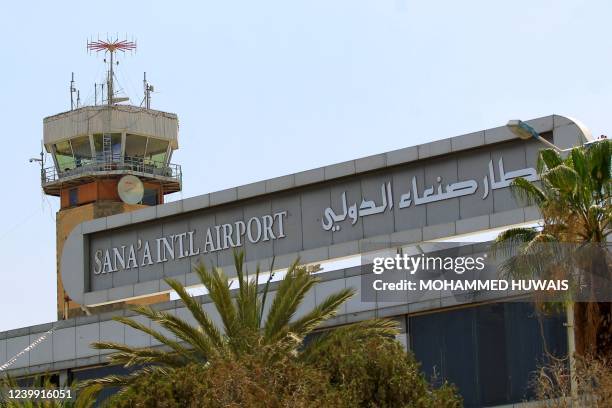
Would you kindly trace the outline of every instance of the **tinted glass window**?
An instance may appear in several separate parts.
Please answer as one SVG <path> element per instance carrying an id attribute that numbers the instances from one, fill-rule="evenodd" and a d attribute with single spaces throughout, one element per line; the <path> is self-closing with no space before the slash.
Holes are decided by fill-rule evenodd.
<path id="1" fill-rule="evenodd" d="M 154 206 L 158 204 L 158 197 L 157 190 L 153 189 L 149 189 L 145 188 L 143 197 L 142 202 L 142 204 L 152 206 Z"/>
<path id="2" fill-rule="evenodd" d="M 142 136 L 127 134 L 126 138 L 125 157 L 144 157 L 147 144 L 147 138 Z"/>
<path id="3" fill-rule="evenodd" d="M 146 155 L 149 164 L 153 164 L 157 167 L 161 167 L 165 166 L 166 156 L 167 151 L 169 142 L 153 138 L 149 138 L 149 139 L 146 151 Z"/>
<path id="4" fill-rule="evenodd" d="M 70 170 L 75 168 L 75 161 L 73 156 L 71 147 L 69 141 L 66 141 L 55 144 L 55 155 L 57 163 L 59 167 L 59 171 L 63 171 Z"/>
<path id="5" fill-rule="evenodd" d="M 78 204 L 78 189 L 76 188 L 74 188 L 69 190 L 69 204 L 72 208 L 72 206 L 77 206 Z"/>
<path id="6" fill-rule="evenodd" d="M 78 166 L 89 163 L 91 159 L 91 148 L 90 141 L 88 136 L 83 136 L 71 140 L 72 149 L 76 163 L 76 166 Z"/>
<path id="7" fill-rule="evenodd" d="M 110 134 L 93 134 L 94 144 L 96 156 L 98 160 L 104 160 L 106 157 L 104 153 L 104 140 L 106 136 L 109 141 L 108 150 L 108 159 L 111 159 L 115 161 L 120 160 L 121 156 L 121 133 L 114 133 Z"/>
<path id="8" fill-rule="evenodd" d="M 411 347 L 416 357 L 421 363 L 427 378 L 435 378 L 439 386 L 446 379 L 458 387 L 467 407 L 491 406 L 514 403 L 533 398 L 533 391 L 530 387 L 531 378 L 538 365 L 545 362 L 544 341 L 552 355 L 563 356 L 567 348 L 564 320 L 560 315 L 542 316 L 542 331 L 533 305 L 528 303 L 499 303 L 413 317 L 409 318 Z"/>

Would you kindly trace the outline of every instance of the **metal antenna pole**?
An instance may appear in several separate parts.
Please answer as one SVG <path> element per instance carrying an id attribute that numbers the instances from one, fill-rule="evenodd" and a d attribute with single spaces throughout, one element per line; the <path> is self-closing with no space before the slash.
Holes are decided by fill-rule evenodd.
<path id="1" fill-rule="evenodd" d="M 44 152 L 44 143 L 41 139 L 41 146 L 40 157 L 41 175 L 44 174 L 44 157 L 45 159 Z"/>
<path id="2" fill-rule="evenodd" d="M 113 50 L 110 50 L 110 63 L 109 76 L 107 86 L 107 90 L 108 94 L 107 99 L 108 105 L 112 105 L 113 93 L 113 77 L 114 73 L 113 70 L 114 58 L 114 54 Z"/>
<path id="3" fill-rule="evenodd" d="M 143 79 L 144 100 L 145 104 L 145 108 L 148 108 L 148 96 L 147 87 L 146 72 L 144 72 Z"/>
<path id="4" fill-rule="evenodd" d="M 74 104 L 73 95 L 75 89 L 74 86 L 74 72 L 72 72 L 71 77 L 70 88 L 70 92 L 71 110 L 75 109 L 74 108 Z"/>
<path id="5" fill-rule="evenodd" d="M 146 72 L 144 72 L 144 77 L 143 81 L 145 98 L 145 105 L 146 109 L 150 109 L 151 103 L 151 91 L 153 91 L 153 86 L 148 84 L 148 82 L 146 78 Z"/>
<path id="6" fill-rule="evenodd" d="M 97 106 L 97 83 L 94 83 L 94 106 Z"/>

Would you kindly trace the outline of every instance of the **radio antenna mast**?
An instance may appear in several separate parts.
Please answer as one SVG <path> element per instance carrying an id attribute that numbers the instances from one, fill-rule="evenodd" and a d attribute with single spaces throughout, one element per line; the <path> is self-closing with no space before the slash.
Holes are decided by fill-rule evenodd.
<path id="1" fill-rule="evenodd" d="M 145 107 L 146 109 L 150 109 L 151 101 L 151 92 L 154 92 L 154 86 L 148 83 L 146 76 L 146 72 L 144 72 L 143 86 L 144 88 L 144 97 Z"/>
<path id="2" fill-rule="evenodd" d="M 106 57 L 104 61 L 108 63 L 109 68 L 107 74 L 107 101 L 108 105 L 113 105 L 114 103 L 128 100 L 130 98 L 114 98 L 114 74 L 115 54 L 118 50 L 124 53 L 127 51 L 134 52 L 136 49 L 136 43 L 132 41 L 113 39 L 106 39 L 108 40 L 87 41 L 87 48 L 89 51 L 102 52 L 109 55 L 108 61 Z"/>
<path id="3" fill-rule="evenodd" d="M 74 73 L 73 71 L 71 75 L 70 88 L 70 94 L 71 108 L 69 109 L 73 110 L 74 108 L 74 93 L 78 92 L 77 91 L 75 87 Z M 77 102 L 77 106 L 78 108 L 78 104 Z"/>

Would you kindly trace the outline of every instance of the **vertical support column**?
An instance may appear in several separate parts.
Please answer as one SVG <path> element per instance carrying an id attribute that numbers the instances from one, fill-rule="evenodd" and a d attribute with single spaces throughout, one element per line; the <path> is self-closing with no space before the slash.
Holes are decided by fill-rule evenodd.
<path id="1" fill-rule="evenodd" d="M 59 387 L 68 386 L 68 372 L 67 370 L 63 370 L 59 372 Z"/>
<path id="2" fill-rule="evenodd" d="M 576 400 L 578 396 L 578 387 L 576 375 L 576 361 L 575 357 L 576 349 L 575 341 L 574 303 L 570 301 L 566 306 L 566 325 L 567 341 L 569 364 L 570 378 L 571 394 L 572 400 Z"/>

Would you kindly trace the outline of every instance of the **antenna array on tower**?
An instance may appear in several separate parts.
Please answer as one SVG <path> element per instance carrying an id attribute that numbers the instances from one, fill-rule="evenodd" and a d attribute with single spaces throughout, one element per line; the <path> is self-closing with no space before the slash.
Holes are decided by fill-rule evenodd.
<path id="1" fill-rule="evenodd" d="M 135 41 L 113 39 L 101 40 L 87 41 L 87 49 L 90 51 L 109 53 L 107 78 L 106 82 L 107 86 L 107 102 L 109 106 L 119 102 L 124 102 L 130 99 L 126 97 L 117 98 L 114 94 L 114 76 L 115 54 L 118 50 L 124 53 L 128 51 L 132 52 L 136 51 L 137 46 Z"/>
<path id="2" fill-rule="evenodd" d="M 137 43 L 126 39 L 121 40 L 117 37 L 104 40 L 99 39 L 95 40 L 91 39 L 87 41 L 87 50 L 94 53 L 104 52 L 104 63 L 108 64 L 105 80 L 102 83 L 94 82 L 94 105 L 103 104 L 113 105 L 122 102 L 127 102 L 130 98 L 126 96 L 117 96 L 116 84 L 117 80 L 115 73 L 115 65 L 119 64 L 116 58 L 116 53 L 119 51 L 123 53 L 129 52 L 134 53 L 137 48 Z M 72 74 L 70 84 L 70 109 L 72 110 L 81 107 L 80 94 L 79 90 L 75 86 L 74 72 Z M 145 71 L 143 81 L 143 89 L 144 97 L 140 105 L 149 110 L 151 106 L 151 95 L 154 90 L 154 86 L 147 81 L 146 73 Z"/>

